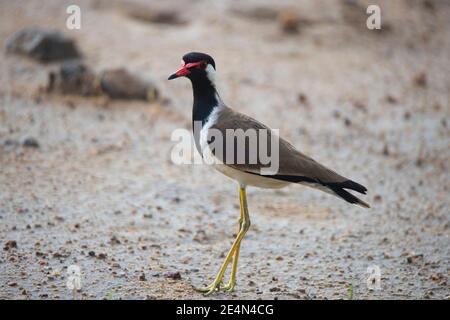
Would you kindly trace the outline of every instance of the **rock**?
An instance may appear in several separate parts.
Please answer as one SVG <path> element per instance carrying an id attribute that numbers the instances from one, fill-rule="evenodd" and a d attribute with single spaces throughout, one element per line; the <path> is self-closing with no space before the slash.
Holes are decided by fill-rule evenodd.
<path id="1" fill-rule="evenodd" d="M 340 11 L 343 21 L 348 24 L 354 27 L 359 31 L 368 31 L 377 35 L 381 34 L 390 33 L 393 28 L 392 24 L 387 21 L 383 16 L 381 25 L 381 29 L 376 29 L 372 30 L 368 29 L 366 24 L 368 16 L 366 13 L 367 5 L 360 1 L 356 0 L 343 0 L 339 2 L 341 3 Z"/>
<path id="2" fill-rule="evenodd" d="M 417 157 L 415 161 L 416 166 L 419 167 L 420 167 L 425 163 L 426 157 L 424 149 L 424 146 L 422 142 L 419 147 L 419 149 Z"/>
<path id="3" fill-rule="evenodd" d="M 209 239 L 205 231 L 200 229 L 200 230 L 197 231 L 193 238 L 194 241 L 201 242 L 207 241 Z"/>
<path id="4" fill-rule="evenodd" d="M 408 111 L 406 111 L 403 115 L 403 117 L 405 120 L 409 120 L 411 117 L 411 113 Z"/>
<path id="5" fill-rule="evenodd" d="M 354 100 L 353 105 L 356 109 L 366 113 L 367 112 L 367 108 L 365 104 L 363 102 L 359 101 L 355 101 Z"/>
<path id="6" fill-rule="evenodd" d="M 337 119 L 339 119 L 341 116 L 341 114 L 339 110 L 334 110 L 333 113 L 333 117 Z"/>
<path id="7" fill-rule="evenodd" d="M 367 9 L 356 0 L 345 0 L 341 2 L 341 13 L 344 21 L 352 25 L 359 27 L 366 27 L 366 21 L 367 17 L 365 13 Z"/>
<path id="8" fill-rule="evenodd" d="M 20 145 L 19 141 L 12 139 L 6 139 L 3 144 L 5 145 L 3 146 L 16 146 Z"/>
<path id="9" fill-rule="evenodd" d="M 392 257 L 392 255 L 386 252 L 383 252 L 383 255 L 384 259 L 391 259 Z"/>
<path id="10" fill-rule="evenodd" d="M 427 77 L 426 73 L 422 72 L 417 74 L 413 77 L 413 82 L 416 86 L 425 88 L 427 85 Z"/>
<path id="11" fill-rule="evenodd" d="M 145 22 L 160 24 L 177 25 L 183 25 L 188 24 L 186 20 L 181 18 L 178 12 L 170 9 L 160 10 L 151 9 L 146 7 L 137 7 L 129 10 L 128 13 L 129 16 L 135 19 Z"/>
<path id="12" fill-rule="evenodd" d="M 97 77 L 90 68 L 78 61 L 69 61 L 62 64 L 57 71 L 51 72 L 49 74 L 47 88 L 47 92 L 57 92 L 64 95 L 66 94 L 70 94 L 86 96 L 90 96 L 99 95 L 101 92 Z"/>
<path id="13" fill-rule="evenodd" d="M 301 93 L 298 96 L 298 101 L 303 104 L 307 104 L 308 102 L 308 98 L 305 94 Z"/>
<path id="14" fill-rule="evenodd" d="M 390 152 L 389 147 L 387 143 L 384 143 L 383 150 L 382 152 L 384 156 L 389 156 L 390 154 Z"/>
<path id="15" fill-rule="evenodd" d="M 436 4 L 431 0 L 425 0 L 422 2 L 422 6 L 426 9 L 433 12 L 436 10 Z"/>
<path id="16" fill-rule="evenodd" d="M 293 10 L 286 9 L 280 11 L 277 17 L 278 22 L 283 32 L 289 34 L 294 34 L 299 32 L 299 30 L 301 22 L 302 22 L 300 18 Z"/>
<path id="17" fill-rule="evenodd" d="M 446 282 L 445 280 L 445 276 L 441 273 L 435 273 L 430 276 L 430 279 L 435 282 L 442 283 L 442 282 Z"/>
<path id="18" fill-rule="evenodd" d="M 23 145 L 24 147 L 33 148 L 39 148 L 40 146 L 38 142 L 35 138 L 29 137 L 31 138 L 27 138 L 23 141 Z"/>
<path id="19" fill-rule="evenodd" d="M 344 120 L 344 122 L 345 126 L 350 127 L 352 123 L 350 119 L 346 117 Z"/>
<path id="20" fill-rule="evenodd" d="M 112 245 L 116 245 L 121 244 L 121 241 L 117 238 L 118 237 L 114 235 L 114 236 L 111 237 L 110 242 Z"/>
<path id="21" fill-rule="evenodd" d="M 239 16 L 241 16 L 247 18 L 258 20 L 274 20 L 277 18 L 278 14 L 278 10 L 274 9 L 270 7 L 256 7 L 244 9 L 240 7 L 236 7 L 231 9 L 231 12 Z"/>
<path id="22" fill-rule="evenodd" d="M 395 104 L 398 103 L 398 99 L 395 96 L 389 95 L 386 96 L 386 101 L 391 104 Z"/>
<path id="23" fill-rule="evenodd" d="M 71 39 L 66 37 L 61 33 L 57 31 L 37 28 L 26 28 L 12 34 L 6 41 L 6 52 L 12 54 L 19 54 L 24 55 L 42 62 L 48 62 L 78 58 L 81 56 L 76 46 L 75 42 Z"/>
<path id="24" fill-rule="evenodd" d="M 102 260 L 106 259 L 107 255 L 106 253 L 99 253 L 97 257 L 97 258 Z"/>
<path id="25" fill-rule="evenodd" d="M 139 281 L 146 281 L 146 278 L 145 273 L 142 273 L 139 277 Z"/>
<path id="26" fill-rule="evenodd" d="M 4 250 L 7 251 L 14 248 L 17 248 L 17 242 L 14 240 L 10 240 L 6 242 L 4 246 Z"/>
<path id="27" fill-rule="evenodd" d="M 152 101 L 156 100 L 158 96 L 158 91 L 152 83 L 145 81 L 134 75 L 122 68 L 104 71 L 100 79 L 100 83 L 102 91 L 111 98 L 116 99 L 132 99 Z"/>
<path id="28" fill-rule="evenodd" d="M 54 258 L 66 258 L 70 256 L 71 254 L 70 252 L 65 250 L 61 250 L 61 251 L 54 252 L 53 255 Z"/>
<path id="29" fill-rule="evenodd" d="M 181 279 L 181 275 L 180 272 L 176 271 L 178 272 L 166 272 L 164 275 L 165 278 L 169 278 L 175 280 L 179 280 Z"/>
<path id="30" fill-rule="evenodd" d="M 423 254 L 416 254 L 412 253 L 407 256 L 406 261 L 409 264 L 419 264 L 423 262 L 424 258 Z"/>

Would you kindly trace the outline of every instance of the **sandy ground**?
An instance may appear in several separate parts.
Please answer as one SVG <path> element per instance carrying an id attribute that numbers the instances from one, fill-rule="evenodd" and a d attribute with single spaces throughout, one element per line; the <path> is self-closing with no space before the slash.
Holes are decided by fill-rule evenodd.
<path id="1" fill-rule="evenodd" d="M 240 7 L 240 2 L 182 1 L 164 4 L 181 10 L 187 25 L 147 24 L 124 15 L 122 1 L 0 1 L 0 44 L 14 31 L 29 25 L 57 28 L 76 39 L 87 63 L 97 70 L 123 66 L 155 81 L 168 103 L 146 103 L 40 94 L 39 88 L 45 84 L 47 71 L 55 66 L 0 53 L 0 238 L 0 299 L 72 299 L 72 292 L 66 288 L 67 266 L 77 264 L 82 270 L 83 289 L 74 298 L 93 299 L 203 299 L 190 287 L 210 283 L 231 243 L 237 227 L 238 199 L 236 184 L 204 165 L 174 165 L 169 157 L 174 144 L 170 139 L 173 129 L 190 127 L 192 93 L 188 80 L 165 81 L 179 65 L 181 55 L 192 50 L 207 52 L 215 57 L 222 97 L 227 104 L 268 124 L 305 153 L 368 187 L 371 209 L 365 210 L 315 190 L 295 185 L 278 191 L 249 189 L 248 194 L 252 226 L 242 245 L 236 292 L 214 294 L 211 299 L 347 299 L 353 287 L 353 299 L 449 299 L 450 219 L 449 209 L 450 85 L 450 2 L 433 0 L 431 8 L 421 1 L 380 1 L 386 30 L 380 33 L 355 24 L 342 1 L 292 1 L 275 5 L 295 9 L 307 22 L 294 35 L 283 34 L 276 19 L 254 19 L 236 11 L 272 4 L 253 0 Z M 65 30 L 65 6 L 75 2 L 82 7 L 82 30 Z M 378 266 L 381 272 L 381 290 L 370 291 L 366 286 L 367 267 Z M 38 140 L 40 148 L 26 148 L 20 144 L 29 136 Z M 16 241 L 18 248 L 6 248 L 8 241 Z M 170 279 L 178 271 L 182 279 Z"/>

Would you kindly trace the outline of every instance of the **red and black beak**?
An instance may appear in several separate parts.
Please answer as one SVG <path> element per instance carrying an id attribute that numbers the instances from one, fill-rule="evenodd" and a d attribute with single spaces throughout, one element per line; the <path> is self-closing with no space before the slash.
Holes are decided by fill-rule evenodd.
<path id="1" fill-rule="evenodd" d="M 191 73 L 190 69 L 196 67 L 198 67 L 206 63 L 204 61 L 200 61 L 198 62 L 191 63 L 185 64 L 183 63 L 182 67 L 177 71 L 168 77 L 168 80 L 171 80 L 180 77 L 189 75 Z"/>

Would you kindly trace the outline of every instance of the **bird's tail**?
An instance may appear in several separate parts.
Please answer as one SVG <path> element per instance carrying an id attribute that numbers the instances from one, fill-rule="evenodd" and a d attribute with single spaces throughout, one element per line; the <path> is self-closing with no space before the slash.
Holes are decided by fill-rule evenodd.
<path id="1" fill-rule="evenodd" d="M 370 208 L 370 205 L 355 196 L 346 190 L 344 189 L 348 189 L 356 191 L 362 194 L 366 194 L 367 188 L 351 180 L 347 180 L 343 182 L 333 183 L 327 183 L 323 185 L 331 190 L 335 195 L 350 203 L 358 205 L 365 208 Z"/>
<path id="2" fill-rule="evenodd" d="M 333 195 L 338 197 L 352 204 L 355 204 L 365 208 L 370 208 L 370 205 L 355 196 L 346 190 L 344 189 L 349 189 L 358 192 L 362 194 L 366 194 L 367 188 L 360 184 L 348 179 L 341 182 L 324 182 L 314 178 L 302 176 L 286 175 L 274 175 L 269 177 L 272 178 L 293 183 L 298 183 L 310 187 L 315 188 Z M 254 174 L 256 173 L 249 172 L 248 173 Z M 340 178 L 347 179 L 342 177 Z"/>

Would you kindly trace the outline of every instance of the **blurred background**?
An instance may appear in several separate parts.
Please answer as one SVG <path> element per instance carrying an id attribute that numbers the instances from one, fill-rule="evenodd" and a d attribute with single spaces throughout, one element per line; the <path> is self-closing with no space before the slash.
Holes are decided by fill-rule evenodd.
<path id="1" fill-rule="evenodd" d="M 207 283 L 216 272 L 233 238 L 239 212 L 236 184 L 204 165 L 174 165 L 169 157 L 174 144 L 170 137 L 175 128 L 191 129 L 192 88 L 187 80 L 165 81 L 179 66 L 182 55 L 193 50 L 211 54 L 217 63 L 219 91 L 226 104 L 269 125 L 307 155 L 368 187 L 371 209 L 365 210 L 306 187 L 292 186 L 278 191 L 250 189 L 248 195 L 252 226 L 242 245 L 237 292 L 212 296 L 212 298 L 278 299 L 449 299 L 450 245 L 449 236 L 450 58 L 450 1 L 442 0 L 352 1 L 348 0 L 288 1 L 113 1 L 99 0 L 73 1 L 0 1 L 0 222 L 0 299 L 119 299 L 204 298 L 190 287 Z M 74 294 L 66 288 L 67 267 L 74 264 L 81 268 L 83 288 Z M 381 9 L 381 30 L 369 30 L 366 26 L 368 4 L 377 4 Z M 369 290 L 366 284 L 368 267 L 381 268 L 381 290 Z M 80 29 L 69 29 L 73 21 L 66 8 L 75 4 L 80 8 Z"/>

